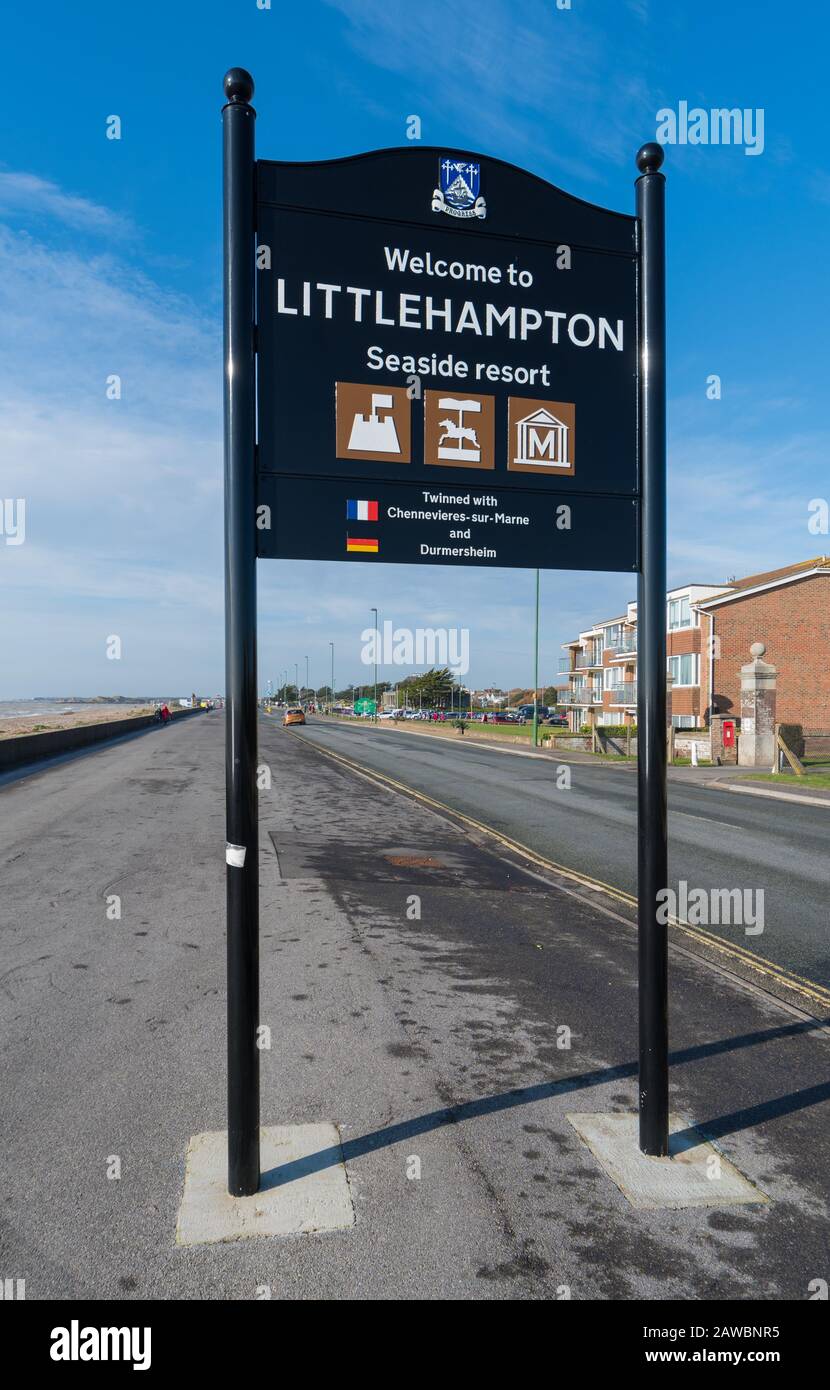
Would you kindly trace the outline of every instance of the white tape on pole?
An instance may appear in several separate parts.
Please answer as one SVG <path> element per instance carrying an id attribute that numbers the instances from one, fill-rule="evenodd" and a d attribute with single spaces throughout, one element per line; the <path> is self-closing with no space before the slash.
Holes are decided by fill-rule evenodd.
<path id="1" fill-rule="evenodd" d="M 229 866 L 242 868 L 244 866 L 246 854 L 246 847 L 226 843 L 226 861 Z"/>

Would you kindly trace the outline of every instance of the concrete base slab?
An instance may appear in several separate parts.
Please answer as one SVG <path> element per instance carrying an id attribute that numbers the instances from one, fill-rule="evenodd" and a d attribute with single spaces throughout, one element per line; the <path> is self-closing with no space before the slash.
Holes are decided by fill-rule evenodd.
<path id="1" fill-rule="evenodd" d="M 236 1240 L 252 1236 L 281 1236 L 350 1228 L 356 1222 L 337 1128 L 333 1123 L 264 1127 L 260 1130 L 262 1189 L 251 1197 L 231 1197 L 227 1191 L 227 1132 L 208 1132 L 191 1137 L 186 1156 L 184 1191 L 177 1222 L 176 1244 L 187 1246 Z"/>
<path id="2" fill-rule="evenodd" d="M 670 1114 L 669 1158 L 646 1157 L 639 1149 L 639 1118 L 637 1114 L 613 1113 L 571 1113 L 567 1118 L 606 1172 L 634 1208 L 649 1209 L 767 1203 L 770 1198 L 748 1179 L 680 1115 Z"/>

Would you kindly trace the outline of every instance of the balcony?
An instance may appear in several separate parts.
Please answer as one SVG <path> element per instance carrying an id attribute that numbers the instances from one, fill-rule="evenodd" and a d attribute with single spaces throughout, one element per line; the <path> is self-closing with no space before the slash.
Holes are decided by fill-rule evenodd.
<path id="1" fill-rule="evenodd" d="M 636 632 L 623 634 L 620 638 L 606 642 L 606 647 L 614 657 L 637 652 L 637 636 Z"/>
<path id="2" fill-rule="evenodd" d="M 636 706 L 637 700 L 637 686 L 633 683 L 627 683 L 612 687 L 605 692 L 609 697 L 609 702 L 612 707 L 625 707 Z"/>
<path id="3" fill-rule="evenodd" d="M 559 702 L 566 705 L 583 707 L 602 704 L 602 688 L 575 685 L 561 696 Z"/>

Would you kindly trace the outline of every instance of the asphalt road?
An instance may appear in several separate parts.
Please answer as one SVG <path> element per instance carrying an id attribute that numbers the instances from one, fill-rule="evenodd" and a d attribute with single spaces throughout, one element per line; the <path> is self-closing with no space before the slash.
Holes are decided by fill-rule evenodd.
<path id="1" fill-rule="evenodd" d="M 259 757 L 272 771 L 271 787 L 260 792 L 261 1015 L 272 1045 L 261 1053 L 263 1124 L 336 1123 L 356 1222 L 339 1232 L 181 1248 L 174 1239 L 189 1137 L 225 1128 L 224 718 L 210 714 L 9 781 L 0 790 L 0 1094 L 3 1098 L 3 1143 L 0 1147 L 0 1274 L 26 1281 L 26 1298 L 253 1299 L 270 1289 L 273 1299 L 805 1299 L 814 1279 L 827 1277 L 827 1032 L 695 958 L 672 952 L 671 1105 L 683 1124 L 700 1123 L 769 1202 L 673 1210 L 635 1210 L 600 1168 L 567 1119 L 573 1111 L 637 1112 L 636 936 L 629 924 L 571 886 L 541 883 L 428 809 L 320 755 L 301 737 L 263 719 Z M 279 1331 L 284 1320 L 276 1309 L 265 1327 Z M 507 779 L 522 764 L 503 756 Z"/>
<path id="2" fill-rule="evenodd" d="M 631 769 L 570 763 L 570 788 L 560 788 L 551 762 L 512 755 L 474 743 L 316 720 L 307 724 L 302 736 L 338 751 L 470 815 L 558 863 L 636 894 L 636 779 Z M 746 934 L 744 926 L 709 924 L 708 929 L 770 961 L 825 986 L 830 986 L 830 809 L 669 782 L 669 868 L 671 885 L 685 881 L 689 888 L 749 889 L 753 917 L 763 890 L 763 932 Z"/>

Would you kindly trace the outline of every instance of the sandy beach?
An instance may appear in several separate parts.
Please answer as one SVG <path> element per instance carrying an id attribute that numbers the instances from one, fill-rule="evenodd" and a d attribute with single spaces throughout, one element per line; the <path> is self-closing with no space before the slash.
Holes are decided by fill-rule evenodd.
<path id="1" fill-rule="evenodd" d="M 90 707 L 61 714 L 52 713 L 44 714 L 42 718 L 27 716 L 19 716 L 0 718 L 0 738 L 8 738 L 40 732 L 44 733 L 91 724 L 108 723 L 113 721 L 152 713 L 152 709 L 149 705 L 137 706 L 125 706 L 123 708 L 102 710 Z"/>

